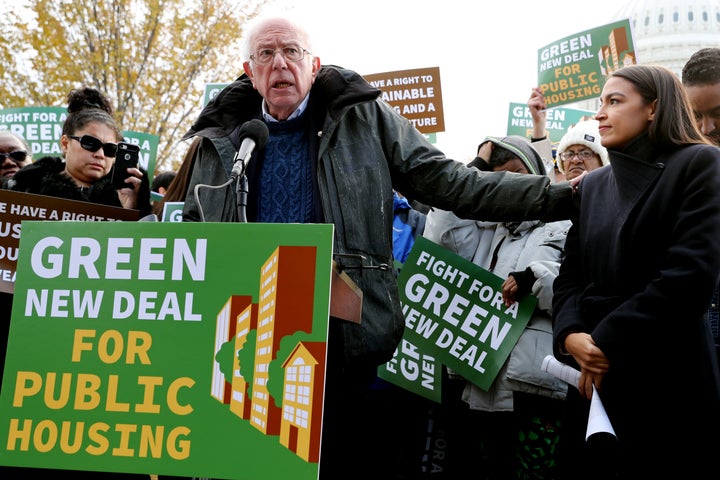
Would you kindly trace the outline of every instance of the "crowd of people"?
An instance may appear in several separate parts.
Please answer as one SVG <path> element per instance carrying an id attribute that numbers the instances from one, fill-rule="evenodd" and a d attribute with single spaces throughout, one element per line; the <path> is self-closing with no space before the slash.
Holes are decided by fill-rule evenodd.
<path id="1" fill-rule="evenodd" d="M 421 459 L 395 462 L 391 473 L 380 459 L 419 452 L 377 438 L 388 433 L 377 420 L 391 418 L 402 402 L 377 401 L 377 367 L 391 359 L 405 329 L 395 268 L 420 234 L 502 278 L 503 299 L 508 306 L 529 294 L 538 298 L 536 310 L 490 389 L 481 389 L 449 369 L 444 372 L 449 386 L 443 400 L 449 452 L 443 479 L 475 476 L 486 479 L 654 478 L 668 472 L 683 472 L 694 479 L 713 476 L 714 452 L 720 451 L 720 376 L 718 354 L 720 248 L 720 48 L 701 49 L 688 60 L 681 79 L 665 67 L 633 64 L 611 73 L 603 87 L 597 114 L 568 128 L 554 153 L 546 128 L 546 106 L 541 88 L 532 88 L 528 104 L 534 122 L 531 138 L 487 136 L 479 145 L 476 158 L 468 163 L 449 159 L 381 98 L 381 92 L 352 70 L 323 64 L 308 32 L 288 18 L 274 17 L 255 20 L 247 29 L 242 53 L 244 73 L 208 103 L 183 138 L 192 141 L 180 169 L 160 190 L 159 175 L 151 188 L 162 199 L 152 202 L 150 177 L 142 168 L 130 168 L 126 188 L 114 189 L 109 177 L 122 136 L 107 97 L 89 86 L 71 91 L 60 143 L 63 156 L 31 160 L 28 143 L 10 132 L 0 132 L 1 188 L 138 210 L 140 217 L 160 212 L 164 201 L 182 201 L 184 222 L 333 223 L 333 257 L 363 292 L 362 318 L 359 324 L 330 317 L 319 479 L 425 478 Z M 236 186 L 229 182 L 247 121 L 262 121 L 270 131 L 263 148 L 253 149 L 246 171 L 247 209 L 239 212 Z M 596 445 L 585 438 L 590 400 L 596 392 L 602 400 L 617 435 L 611 444 Z M 527 361 L 550 355 L 580 371 L 579 384 L 571 387 Z M 2 319 L 6 339 L 12 298 L 4 293 Z M 410 200 L 429 207 L 407 224 Z M 428 421 L 423 411 L 398 427 Z M 227 188 L 200 189 L 196 186 L 225 184 Z M 372 454 L 377 443 L 386 451 L 376 457 Z M 106 473 L 92 478 L 115 478 L 123 475 Z"/>

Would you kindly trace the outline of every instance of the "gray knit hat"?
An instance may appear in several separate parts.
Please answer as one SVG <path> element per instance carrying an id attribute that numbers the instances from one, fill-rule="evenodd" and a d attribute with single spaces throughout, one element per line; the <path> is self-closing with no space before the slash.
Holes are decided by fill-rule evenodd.
<path id="1" fill-rule="evenodd" d="M 496 147 L 500 147 L 511 152 L 521 160 L 531 174 L 543 175 L 547 174 L 544 164 L 541 157 L 527 138 L 516 135 L 512 135 L 504 137 L 495 137 L 487 136 L 480 144 L 480 146 L 489 141 L 493 143 Z"/>
<path id="2" fill-rule="evenodd" d="M 558 160 L 556 163 L 560 172 L 565 173 L 562 163 L 559 159 L 559 155 L 573 145 L 584 145 L 600 156 L 602 165 L 608 165 L 609 161 L 607 150 L 601 143 L 601 139 L 598 128 L 599 122 L 596 120 L 585 120 L 579 122 L 570 128 L 562 138 L 558 147 L 556 157 Z"/>

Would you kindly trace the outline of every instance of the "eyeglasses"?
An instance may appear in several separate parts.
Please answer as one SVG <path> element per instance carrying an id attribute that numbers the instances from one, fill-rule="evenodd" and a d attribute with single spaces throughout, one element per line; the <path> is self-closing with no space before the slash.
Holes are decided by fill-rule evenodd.
<path id="1" fill-rule="evenodd" d="M 23 162 L 27 159 L 28 153 L 27 151 L 18 150 L 7 153 L 0 153 L 0 165 L 3 164 L 8 157 L 16 163 Z"/>
<path id="2" fill-rule="evenodd" d="M 585 161 L 590 159 L 594 156 L 594 152 L 587 150 L 582 150 L 578 152 L 567 151 L 563 152 L 559 155 L 562 161 L 570 161 L 573 157 L 577 156 L 580 160 Z"/>
<path id="3" fill-rule="evenodd" d="M 97 152 L 101 147 L 105 156 L 111 158 L 116 156 L 118 148 L 118 145 L 114 143 L 104 143 L 96 137 L 89 135 L 83 135 L 82 137 L 71 135 L 67 137 L 78 141 L 83 149 L 92 152 Z"/>
<path id="4" fill-rule="evenodd" d="M 264 49 L 260 49 L 250 55 L 250 59 L 259 65 L 265 65 L 272 62 L 277 52 L 280 52 L 286 61 L 294 62 L 298 62 L 302 60 L 306 53 L 312 55 L 309 51 L 297 45 L 292 45 L 277 49 L 272 49 L 268 48 Z"/>

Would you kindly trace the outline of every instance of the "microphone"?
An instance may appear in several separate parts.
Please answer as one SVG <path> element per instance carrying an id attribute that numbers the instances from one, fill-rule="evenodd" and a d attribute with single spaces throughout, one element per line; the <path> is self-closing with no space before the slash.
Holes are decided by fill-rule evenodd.
<path id="1" fill-rule="evenodd" d="M 240 146 L 235 156 L 233 166 L 231 172 L 231 178 L 235 179 L 244 172 L 251 155 L 255 148 L 263 148 L 269 135 L 269 131 L 264 122 L 258 119 L 254 119 L 244 123 L 241 127 L 239 133 L 239 137 L 242 141 Z"/>

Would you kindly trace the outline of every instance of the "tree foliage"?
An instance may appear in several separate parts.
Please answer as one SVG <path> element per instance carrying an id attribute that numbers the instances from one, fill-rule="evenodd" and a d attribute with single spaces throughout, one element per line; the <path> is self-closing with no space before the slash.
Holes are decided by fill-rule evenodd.
<path id="1" fill-rule="evenodd" d="M 24 15 L 13 12 L 2 19 L 3 40 L 0 44 L 0 59 L 4 67 L 0 73 L 0 102 L 3 108 L 35 106 L 65 106 L 68 92 L 81 86 L 92 86 L 106 93 L 114 104 L 121 129 L 155 134 L 160 137 L 157 164 L 159 169 L 177 166 L 184 150 L 179 141 L 199 112 L 206 82 L 231 82 L 243 72 L 238 52 L 245 25 L 269 0 L 110 0 L 99 2 L 86 2 L 78 0 L 34 0 Z"/>

